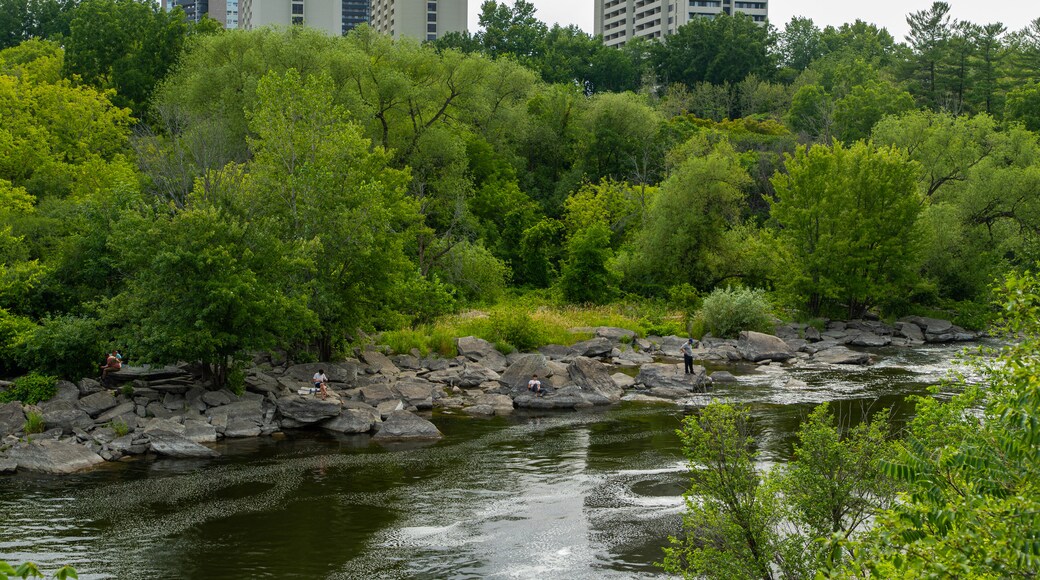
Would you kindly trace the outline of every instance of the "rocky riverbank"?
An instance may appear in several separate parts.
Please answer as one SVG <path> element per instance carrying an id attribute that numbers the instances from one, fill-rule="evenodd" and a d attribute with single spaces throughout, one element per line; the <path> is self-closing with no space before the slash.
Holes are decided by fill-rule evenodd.
<path id="1" fill-rule="evenodd" d="M 601 327 L 582 330 L 596 337 L 570 346 L 549 345 L 536 352 L 504 355 L 483 339 L 468 337 L 457 339 L 457 358 L 422 358 L 416 354 L 388 356 L 373 348 L 341 363 L 292 364 L 260 356 L 246 375 L 245 392 L 239 396 L 226 389 L 212 390 L 197 381 L 186 366 L 155 369 L 128 367 L 115 376 L 125 387 L 112 393 L 92 379 L 59 383 L 57 396 L 32 408 L 16 402 L 0 406 L 0 473 L 24 470 L 61 474 L 147 454 L 177 457 L 213 457 L 217 453 L 205 445 L 219 439 L 264 436 L 290 430 L 318 428 L 341 433 L 369 433 L 375 441 L 437 439 L 442 433 L 424 416 L 437 407 L 441 412 L 485 416 L 510 414 L 516 409 L 579 409 L 625 401 L 672 402 L 709 389 L 713 383 L 735 380 L 726 370 L 708 374 L 701 365 L 690 375 L 674 362 L 685 339 L 676 336 L 639 338 L 629 330 Z M 697 345 L 695 359 L 719 363 L 864 365 L 872 363 L 872 355 L 855 347 L 910 346 L 931 342 L 972 341 L 979 337 L 942 320 L 910 317 L 891 325 L 876 321 L 830 322 L 824 330 L 792 323 L 777 328 L 775 336 L 747 331 L 738 340 L 706 339 Z M 331 395 L 327 400 L 298 392 L 310 386 L 310 377 L 321 367 L 330 379 Z M 27 438 L 22 432 L 27 412 L 42 415 L 45 431 Z M 526 389 L 531 376 L 538 376 L 548 391 L 537 398 Z"/>

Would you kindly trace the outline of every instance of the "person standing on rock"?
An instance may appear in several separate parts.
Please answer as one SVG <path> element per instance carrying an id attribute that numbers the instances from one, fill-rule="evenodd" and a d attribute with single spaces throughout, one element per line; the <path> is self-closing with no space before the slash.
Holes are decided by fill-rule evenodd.
<path id="1" fill-rule="evenodd" d="M 528 384 L 528 388 L 531 392 L 535 393 L 535 396 L 542 396 L 542 390 L 541 383 L 537 376 L 538 375 L 532 375 L 532 377 Z"/>
<path id="2" fill-rule="evenodd" d="M 687 342 L 683 344 L 680 350 L 683 356 L 684 364 L 684 370 L 685 374 L 693 374 L 693 340 L 691 337 Z"/>
<path id="3" fill-rule="evenodd" d="M 319 391 L 322 399 L 327 399 L 328 394 L 327 387 L 328 379 L 323 369 L 319 369 L 312 377 L 312 381 L 315 389 Z"/>

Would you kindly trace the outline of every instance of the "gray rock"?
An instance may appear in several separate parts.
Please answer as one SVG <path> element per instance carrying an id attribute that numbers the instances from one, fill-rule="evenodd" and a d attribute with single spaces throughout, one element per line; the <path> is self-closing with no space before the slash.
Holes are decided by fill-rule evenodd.
<path id="1" fill-rule="evenodd" d="M 342 410 L 342 405 L 338 399 L 332 398 L 323 400 L 315 396 L 303 396 L 294 394 L 283 397 L 277 400 L 277 409 L 283 416 L 305 424 L 310 424 L 319 422 L 339 415 Z"/>
<path id="2" fill-rule="evenodd" d="M 513 399 L 507 395 L 497 394 L 484 394 L 474 399 L 474 404 L 478 406 L 487 406 L 492 408 L 495 415 L 507 415 L 512 413 L 514 409 Z"/>
<path id="3" fill-rule="evenodd" d="M 270 393 L 277 394 L 281 394 L 287 390 L 275 378 L 252 369 L 245 377 L 245 388 L 249 391 L 265 395 Z"/>
<path id="4" fill-rule="evenodd" d="M 421 370 L 422 366 L 418 357 L 410 354 L 404 354 L 402 355 L 397 355 L 390 357 L 395 366 L 402 370 L 410 370 L 414 371 Z"/>
<path id="5" fill-rule="evenodd" d="M 805 330 L 804 335 L 805 340 L 812 342 L 817 342 L 823 339 L 819 330 L 809 325 Z"/>
<path id="6" fill-rule="evenodd" d="M 538 352 L 551 360 L 568 360 L 576 356 L 576 352 L 571 347 L 560 345 L 546 345 L 538 349 Z"/>
<path id="7" fill-rule="evenodd" d="M 102 457 L 87 447 L 68 440 L 40 439 L 34 439 L 30 442 L 21 442 L 10 448 L 7 452 L 7 460 L 17 462 L 18 468 L 27 470 L 53 474 L 66 474 L 84 470 L 104 462 Z"/>
<path id="8" fill-rule="evenodd" d="M 433 423 L 406 411 L 394 411 L 382 424 L 379 431 L 372 439 L 381 441 L 390 440 L 433 439 L 443 438 L 442 434 Z"/>
<path id="9" fill-rule="evenodd" d="M 223 434 L 225 438 L 242 438 L 255 437 L 260 435 L 262 431 L 260 422 L 245 418 L 228 418 L 226 427 L 224 429 Z"/>
<path id="10" fill-rule="evenodd" d="M 869 332 L 862 332 L 862 333 L 849 337 L 848 344 L 853 346 L 870 347 L 879 347 L 891 344 L 891 336 L 882 336 Z"/>
<path id="11" fill-rule="evenodd" d="M 633 387 L 636 383 L 635 378 L 629 375 L 622 373 L 616 373 L 610 376 L 614 382 L 619 388 L 624 389 L 628 389 Z"/>
<path id="12" fill-rule="evenodd" d="M 636 332 L 622 328 L 603 326 L 601 326 L 594 329 L 595 336 L 607 339 L 616 342 L 620 342 L 624 340 L 633 340 L 636 336 Z"/>
<path id="13" fill-rule="evenodd" d="M 57 401 L 42 406 L 42 415 L 46 429 L 51 429 L 60 428 L 64 434 L 71 434 L 75 428 L 87 429 L 93 426 L 94 420 L 85 412 L 66 401 Z"/>
<path id="14" fill-rule="evenodd" d="M 471 361 L 479 363 L 488 368 L 496 372 L 501 372 L 505 370 L 506 366 L 506 359 L 504 355 L 495 349 L 494 345 L 487 341 L 476 337 L 469 336 L 460 338 L 456 340 L 458 354 L 465 357 Z"/>
<path id="15" fill-rule="evenodd" d="M 571 349 L 579 356 L 595 358 L 609 355 L 614 347 L 614 345 L 609 339 L 599 337 L 584 341 L 571 345 Z"/>
<path id="16" fill-rule="evenodd" d="M 459 374 L 458 385 L 463 388 L 469 388 L 478 386 L 483 383 L 489 381 L 496 381 L 500 379 L 500 375 L 496 372 L 478 363 L 466 363 L 462 370 Z"/>
<path id="17" fill-rule="evenodd" d="M 118 418 L 122 418 L 123 422 L 129 425 L 131 424 L 124 416 L 132 416 L 136 418 L 134 413 L 135 403 L 128 401 L 119 404 L 95 418 L 95 422 L 101 424 L 112 422 Z"/>
<path id="18" fill-rule="evenodd" d="M 233 399 L 231 394 L 224 390 L 218 391 L 206 391 L 201 397 L 202 401 L 207 405 L 211 407 L 217 407 L 231 403 Z"/>
<path id="19" fill-rule="evenodd" d="M 0 474 L 14 473 L 17 469 L 18 465 L 16 461 L 0 456 Z"/>
<path id="20" fill-rule="evenodd" d="M 713 384 L 721 383 L 734 384 L 739 382 L 737 378 L 729 372 L 720 370 L 713 372 L 710 376 Z"/>
<path id="21" fill-rule="evenodd" d="M 384 401 L 378 404 L 377 409 L 382 420 L 387 419 L 393 412 L 405 410 L 405 406 L 402 401 L 396 399 L 392 400 Z"/>
<path id="22" fill-rule="evenodd" d="M 432 408 L 435 389 L 437 388 L 435 384 L 420 378 L 405 378 L 395 383 L 393 388 L 407 403 L 420 409 L 428 409 Z"/>
<path id="23" fill-rule="evenodd" d="M 118 403 L 115 397 L 107 391 L 102 391 L 84 397 L 78 401 L 77 407 L 92 417 L 98 416 L 103 412 L 115 407 Z"/>
<path id="24" fill-rule="evenodd" d="M 184 396 L 170 393 L 167 393 L 164 397 L 162 403 L 165 408 L 171 411 L 181 411 L 185 409 L 185 404 L 186 400 Z"/>
<path id="25" fill-rule="evenodd" d="M 909 322 L 901 321 L 896 323 L 895 327 L 897 336 L 900 336 L 916 342 L 924 342 L 925 338 L 924 334 L 919 325 Z"/>
<path id="26" fill-rule="evenodd" d="M 775 336 L 751 331 L 742 331 L 740 335 L 737 348 L 745 360 L 756 362 L 767 360 L 778 361 L 782 362 L 794 357 L 794 350 L 782 340 Z"/>
<path id="27" fill-rule="evenodd" d="M 656 398 L 671 400 L 677 400 L 685 398 L 691 394 L 689 390 L 671 387 L 656 387 L 649 390 L 650 394 Z"/>
<path id="28" fill-rule="evenodd" d="M 214 450 L 203 446 L 182 435 L 168 431 L 156 430 L 148 432 L 148 438 L 151 444 L 151 448 L 155 453 L 171 457 L 187 458 L 214 457 L 218 455 Z"/>
<path id="29" fill-rule="evenodd" d="M 622 388 L 618 387 L 610 375 L 608 367 L 598 361 L 585 357 L 578 357 L 568 366 L 568 374 L 572 382 L 583 391 L 594 393 L 614 402 L 619 401 L 624 392 Z"/>
<path id="30" fill-rule="evenodd" d="M 344 409 L 340 415 L 323 422 L 319 425 L 324 429 L 341 433 L 366 433 L 372 431 L 376 424 L 381 423 L 381 418 L 377 409 L 367 406 L 364 408 L 352 408 Z"/>
<path id="31" fill-rule="evenodd" d="M 641 384 L 652 390 L 658 388 L 665 388 L 685 391 L 687 394 L 692 391 L 702 392 L 710 386 L 711 382 L 704 368 L 698 365 L 694 365 L 692 374 L 685 374 L 683 364 L 674 364 L 657 363 L 643 366 L 636 378 L 636 383 Z"/>
<path id="32" fill-rule="evenodd" d="M 184 429 L 183 436 L 189 440 L 197 443 L 210 442 L 215 442 L 217 439 L 217 433 L 215 427 L 205 421 L 194 419 L 184 421 Z"/>
<path id="33" fill-rule="evenodd" d="M 489 405 L 475 405 L 463 408 L 463 413 L 473 416 L 485 416 L 489 417 L 495 415 L 495 409 Z"/>
<path id="34" fill-rule="evenodd" d="M 50 399 L 53 400 L 61 400 L 75 402 L 80 398 L 81 394 L 77 385 L 68 381 L 62 380 L 56 381 L 56 395 Z"/>
<path id="35" fill-rule="evenodd" d="M 384 401 L 395 400 L 399 397 L 387 384 L 378 384 L 362 387 L 358 390 L 361 400 L 370 405 L 374 406 Z"/>
<path id="36" fill-rule="evenodd" d="M 26 419 L 25 415 L 19 402 L 10 402 L 5 404 L 0 404 L 0 438 L 13 434 L 21 432 L 25 423 Z"/>
<path id="37" fill-rule="evenodd" d="M 571 385 L 540 397 L 529 393 L 518 395 L 514 400 L 515 405 L 520 408 L 541 409 L 577 409 L 588 408 L 599 405 L 608 405 L 612 402 L 605 397 L 592 392 L 585 392 L 575 385 Z"/>
<path id="38" fill-rule="evenodd" d="M 81 396 L 87 395 L 102 391 L 103 389 L 100 383 L 96 380 L 88 378 L 83 378 L 76 384 L 80 392 Z"/>
<path id="39" fill-rule="evenodd" d="M 148 404 L 146 408 L 146 417 L 168 418 L 174 416 L 174 412 L 167 409 L 163 406 L 161 402 L 156 401 Z"/>
<path id="40" fill-rule="evenodd" d="M 871 356 L 867 353 L 854 351 L 842 346 L 835 346 L 815 353 L 812 358 L 813 361 L 827 364 L 850 365 L 866 365 L 870 363 Z"/>
<path id="41" fill-rule="evenodd" d="M 513 392 L 526 392 L 528 382 L 534 374 L 543 380 L 553 374 L 545 356 L 540 354 L 528 354 L 517 359 L 501 376 L 499 380 Z"/>
<path id="42" fill-rule="evenodd" d="M 362 353 L 361 357 L 372 372 L 385 375 L 391 376 L 399 374 L 400 370 L 396 367 L 390 359 L 380 352 L 373 350 L 369 350 Z"/>
<path id="43" fill-rule="evenodd" d="M 183 435 L 185 431 L 185 425 L 172 418 L 151 418 L 143 423 L 140 430 L 141 433 L 147 433 L 151 431 L 159 430 L 172 432 L 178 434 Z"/>

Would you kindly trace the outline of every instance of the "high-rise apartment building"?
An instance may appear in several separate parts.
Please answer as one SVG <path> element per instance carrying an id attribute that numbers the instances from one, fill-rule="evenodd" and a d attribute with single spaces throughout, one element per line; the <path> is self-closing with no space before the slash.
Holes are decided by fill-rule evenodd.
<path id="1" fill-rule="evenodd" d="M 353 29 L 361 24 L 369 22 L 371 4 L 370 0 L 342 0 L 342 31 L 345 33 Z"/>
<path id="2" fill-rule="evenodd" d="M 765 24 L 768 14 L 768 0 L 752 1 L 722 0 L 595 0 L 595 34 L 602 36 L 607 46 L 622 46 L 629 40 L 636 37 L 659 38 L 672 34 L 681 26 L 696 18 L 714 18 L 721 14 L 746 13 L 757 22 Z"/>
<path id="3" fill-rule="evenodd" d="M 467 30 L 467 0 L 372 0 L 371 18 L 370 23 L 376 31 L 390 35 L 396 39 L 408 37 L 424 40 L 435 40 L 449 32 L 461 32 Z"/>
<path id="4" fill-rule="evenodd" d="M 238 0 L 168 0 L 163 0 L 163 9 L 172 9 L 178 6 L 184 10 L 186 18 L 189 22 L 198 23 L 205 15 L 218 21 L 226 28 L 238 28 Z"/>
<path id="5" fill-rule="evenodd" d="M 239 0 L 239 28 L 248 30 L 269 25 L 303 25 L 324 31 L 337 36 L 343 34 L 347 11 L 345 0 Z"/>

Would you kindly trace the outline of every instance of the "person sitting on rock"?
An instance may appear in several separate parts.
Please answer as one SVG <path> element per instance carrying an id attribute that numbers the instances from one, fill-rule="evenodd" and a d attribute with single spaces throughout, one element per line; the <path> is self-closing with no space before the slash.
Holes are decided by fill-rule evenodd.
<path id="1" fill-rule="evenodd" d="M 532 375 L 532 379 L 529 381 L 528 386 L 529 391 L 535 393 L 535 396 L 542 396 L 543 392 L 540 380 L 538 379 L 537 375 Z"/>
<path id="2" fill-rule="evenodd" d="M 312 380 L 315 390 L 319 391 L 322 399 L 327 399 L 328 394 L 327 387 L 328 379 L 323 369 L 320 369 L 313 375 Z"/>
<path id="3" fill-rule="evenodd" d="M 121 362 L 114 349 L 108 356 L 105 364 L 100 366 L 101 372 L 101 383 L 106 386 L 109 373 L 115 372 L 121 370 Z"/>

